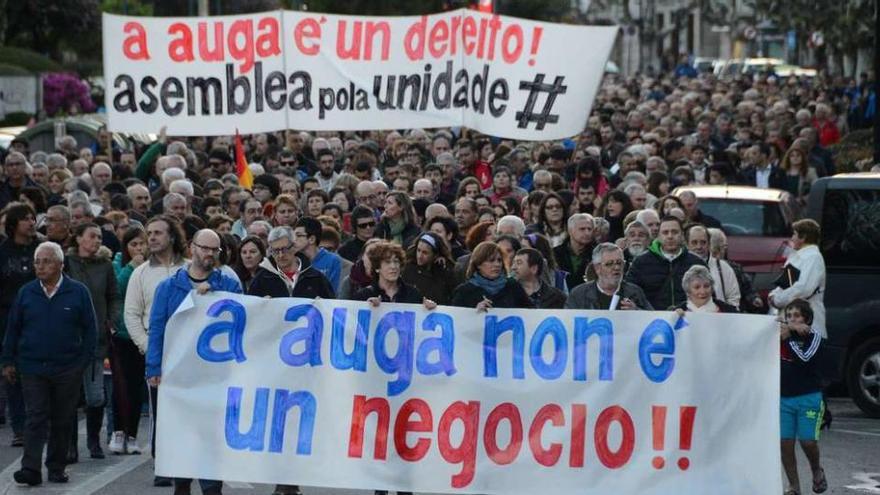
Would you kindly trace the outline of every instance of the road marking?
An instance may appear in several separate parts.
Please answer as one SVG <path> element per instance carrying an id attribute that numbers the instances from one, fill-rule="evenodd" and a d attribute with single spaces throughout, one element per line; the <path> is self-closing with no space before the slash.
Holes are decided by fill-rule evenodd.
<path id="1" fill-rule="evenodd" d="M 851 490 L 867 493 L 873 493 L 880 494 L 880 473 L 853 473 L 853 478 L 862 483 L 858 485 L 848 485 L 844 487 Z"/>
<path id="2" fill-rule="evenodd" d="M 880 433 L 876 433 L 860 431 L 844 429 L 834 428 L 833 431 L 838 432 L 865 436 L 880 437 Z"/>
<path id="3" fill-rule="evenodd" d="M 224 484 L 231 488 L 236 489 L 250 489 L 255 488 L 250 483 L 242 482 L 229 481 L 225 481 Z"/>
<path id="4" fill-rule="evenodd" d="M 109 468 L 103 469 L 84 478 L 84 482 L 80 483 L 70 484 L 66 492 L 69 495 L 89 495 L 99 490 L 112 482 L 137 468 L 150 460 L 150 455 L 127 455 L 123 461 L 113 464 Z M 73 476 L 77 475 L 74 471 Z"/>

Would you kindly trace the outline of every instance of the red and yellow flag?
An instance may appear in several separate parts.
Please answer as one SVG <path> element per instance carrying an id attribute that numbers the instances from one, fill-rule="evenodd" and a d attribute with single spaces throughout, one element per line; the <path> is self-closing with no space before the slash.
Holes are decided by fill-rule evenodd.
<path id="1" fill-rule="evenodd" d="M 234 143 L 235 153 L 236 173 L 239 183 L 243 188 L 251 190 L 253 185 L 253 176 L 250 170 L 245 154 L 241 137 L 237 129 L 236 130 L 235 139 Z"/>

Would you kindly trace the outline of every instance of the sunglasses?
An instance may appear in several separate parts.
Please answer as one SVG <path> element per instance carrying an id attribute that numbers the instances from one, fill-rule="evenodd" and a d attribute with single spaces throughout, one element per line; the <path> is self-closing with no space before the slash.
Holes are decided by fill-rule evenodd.
<path id="1" fill-rule="evenodd" d="M 357 224 L 357 228 L 371 228 L 375 227 L 376 223 L 377 222 L 367 222 L 363 223 L 359 223 Z"/>

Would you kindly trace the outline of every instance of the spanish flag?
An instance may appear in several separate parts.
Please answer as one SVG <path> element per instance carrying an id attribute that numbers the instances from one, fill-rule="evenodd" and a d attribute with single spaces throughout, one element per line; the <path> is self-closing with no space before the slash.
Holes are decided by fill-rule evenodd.
<path id="1" fill-rule="evenodd" d="M 234 146 L 235 150 L 236 173 L 240 185 L 244 188 L 250 190 L 252 189 L 253 181 L 253 176 L 248 165 L 245 155 L 242 141 L 238 131 L 238 128 L 236 130 Z"/>

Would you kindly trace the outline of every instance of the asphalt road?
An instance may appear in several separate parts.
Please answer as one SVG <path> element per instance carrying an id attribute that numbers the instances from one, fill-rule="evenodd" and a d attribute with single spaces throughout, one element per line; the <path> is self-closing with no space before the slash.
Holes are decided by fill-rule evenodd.
<path id="1" fill-rule="evenodd" d="M 101 461 L 90 460 L 84 449 L 84 423 L 80 421 L 81 462 L 68 468 L 72 480 L 68 485 L 47 484 L 34 488 L 17 486 L 12 479 L 12 473 L 19 468 L 20 449 L 9 447 L 11 432 L 8 426 L 0 429 L 0 495 L 11 494 L 43 495 L 48 494 L 87 495 L 91 494 L 110 495 L 146 495 L 171 494 L 171 488 L 152 488 L 152 462 L 148 454 L 125 456 L 111 456 Z M 868 419 L 847 399 L 832 399 L 830 406 L 835 415 L 832 430 L 824 432 L 820 445 L 831 494 L 880 494 L 880 419 Z M 233 483 L 224 487 L 225 494 L 271 494 L 271 486 Z M 322 488 L 307 488 L 303 489 L 306 495 L 371 495 L 373 492 Z M 809 468 L 799 451 L 801 480 L 809 480 Z M 802 481 L 805 494 L 810 493 L 806 482 Z M 200 493 L 194 485 L 193 493 Z"/>

